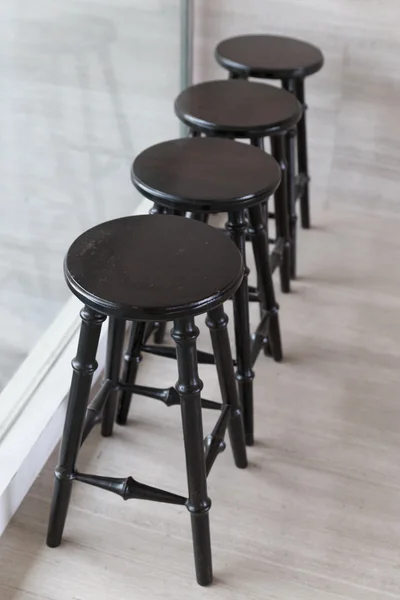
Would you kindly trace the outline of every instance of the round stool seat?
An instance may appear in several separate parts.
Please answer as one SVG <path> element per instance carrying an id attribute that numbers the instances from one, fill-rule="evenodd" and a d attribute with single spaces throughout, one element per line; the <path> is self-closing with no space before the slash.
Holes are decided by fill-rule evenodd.
<path id="1" fill-rule="evenodd" d="M 317 72 L 322 68 L 324 61 L 321 51 L 314 45 L 293 38 L 270 35 L 246 35 L 226 39 L 217 46 L 215 53 L 216 59 L 219 64 L 231 72 L 248 77 L 283 79 L 296 78 L 302 78 Z"/>
<path id="2" fill-rule="evenodd" d="M 146 215 L 121 218 L 103 223 L 85 232 L 74 241 L 66 256 L 64 267 L 66 281 L 72 292 L 85 304 L 101 313 L 130 320 L 145 321 L 168 320 L 200 314 L 218 306 L 234 294 L 243 279 L 243 266 L 241 254 L 231 240 L 218 230 L 200 222 L 175 216 L 157 215 Z"/>
<path id="3" fill-rule="evenodd" d="M 280 168 L 274 158 L 255 147 L 222 138 L 202 138 L 198 137 L 168 141 L 148 148 L 137 157 L 132 166 L 132 181 L 137 189 L 146 197 L 168 208 L 190 211 L 227 212 L 232 209 L 246 208 L 257 203 L 273 194 L 280 182 Z"/>
<path id="4" fill-rule="evenodd" d="M 285 131 L 293 127 L 301 117 L 302 111 L 301 107 L 295 96 L 289 92 L 266 84 L 241 80 L 222 80 L 201 83 L 188 88 L 179 95 L 175 102 L 175 110 L 177 117 L 194 130 L 239 138 L 262 137 Z"/>

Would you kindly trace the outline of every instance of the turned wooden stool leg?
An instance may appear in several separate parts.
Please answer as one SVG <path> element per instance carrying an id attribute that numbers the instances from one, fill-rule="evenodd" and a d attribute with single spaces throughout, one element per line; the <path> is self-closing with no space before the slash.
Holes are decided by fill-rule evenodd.
<path id="1" fill-rule="evenodd" d="M 297 126 L 298 167 L 301 193 L 300 200 L 300 205 L 301 221 L 302 227 L 306 229 L 310 228 L 309 186 L 308 160 L 307 139 L 307 133 L 306 116 L 307 106 L 305 100 L 305 88 L 303 79 L 298 79 L 296 82 L 296 94 L 298 101 L 303 105 L 303 114 Z"/>
<path id="2" fill-rule="evenodd" d="M 248 271 L 247 265 L 246 267 L 243 282 L 233 298 L 236 356 L 237 363 L 236 378 L 238 382 L 240 400 L 243 411 L 244 424 L 246 441 L 246 445 L 252 445 L 254 441 L 253 386 L 254 373 L 252 369 L 249 316 Z M 230 234 L 231 239 L 235 242 L 242 255 L 245 266 L 246 264 L 246 255 L 245 242 L 247 226 L 243 211 L 228 212 L 228 220 L 226 227 Z"/>
<path id="3" fill-rule="evenodd" d="M 104 437 L 108 437 L 112 435 L 117 407 L 118 397 L 118 386 L 125 336 L 125 321 L 120 319 L 115 319 L 110 317 L 109 322 L 107 349 L 105 372 L 105 379 L 111 380 L 112 389 L 104 407 L 102 417 L 101 432 Z"/>
<path id="4" fill-rule="evenodd" d="M 265 322 L 269 346 L 274 360 L 278 362 L 282 361 L 282 347 L 279 320 L 278 305 L 276 301 L 271 271 L 269 262 L 268 239 L 261 204 L 248 209 L 249 219 L 249 233 L 251 237 L 258 278 L 258 289 L 260 296 L 260 300 L 263 311 L 263 318 Z"/>
<path id="5" fill-rule="evenodd" d="M 193 212 L 190 214 L 190 218 L 206 223 L 208 223 L 209 218 L 209 214 L 205 212 Z M 201 133 L 195 130 L 191 129 L 189 131 L 189 137 L 193 138 L 200 137 L 201 137 Z"/>
<path id="6" fill-rule="evenodd" d="M 228 406 L 230 411 L 228 425 L 228 429 L 233 453 L 236 466 L 240 468 L 247 467 L 247 457 L 243 422 L 242 415 L 234 373 L 230 342 L 227 326 L 228 322 L 228 317 L 224 311 L 223 306 L 221 306 L 209 312 L 206 321 L 207 326 L 209 327 L 215 359 L 222 399 L 223 409 Z"/>
<path id="7" fill-rule="evenodd" d="M 208 223 L 209 218 L 209 214 L 206 212 L 192 212 L 190 216 L 190 218 L 206 223 Z M 189 137 L 193 138 L 198 137 L 200 137 L 201 134 L 197 131 L 193 130 L 189 130 Z"/>
<path id="8" fill-rule="evenodd" d="M 167 322 L 160 322 L 156 324 L 154 336 L 154 340 L 155 344 L 160 345 L 164 343 L 167 327 Z M 172 214 L 178 216 L 185 216 L 185 211 L 178 210 L 168 209 L 154 202 L 152 209 L 150 210 L 150 214 Z"/>
<path id="9" fill-rule="evenodd" d="M 203 384 L 198 375 L 196 340 L 199 334 L 199 330 L 195 325 L 193 317 L 175 320 L 172 332 L 172 336 L 176 344 L 177 359 L 179 376 L 176 388 L 180 396 L 189 493 L 187 507 L 191 515 L 191 521 L 197 581 L 201 585 L 209 585 L 212 581 L 212 563 L 209 518 L 209 511 L 211 504 L 207 494 L 206 467 L 205 463 L 201 403 L 201 392 Z"/>
<path id="10" fill-rule="evenodd" d="M 167 322 L 159 322 L 157 325 L 154 335 L 154 340 L 155 344 L 162 345 L 164 341 L 167 327 Z"/>
<path id="11" fill-rule="evenodd" d="M 280 268 L 281 290 L 285 293 L 290 292 L 290 265 L 291 245 L 289 219 L 288 188 L 288 177 L 286 156 L 284 135 L 276 135 L 271 137 L 271 148 L 272 154 L 278 163 L 281 169 L 281 182 L 279 187 L 275 193 L 275 213 L 277 237 L 283 239 L 283 250 Z"/>
<path id="12" fill-rule="evenodd" d="M 297 202 L 296 175 L 296 146 L 297 128 L 287 131 L 285 138 L 285 150 L 287 163 L 288 181 L 288 202 L 290 214 L 291 255 L 291 278 L 296 279 L 297 249 L 297 213 L 296 206 Z M 290 79 L 282 81 L 282 87 L 286 90 L 296 95 L 295 80 Z"/>
<path id="13" fill-rule="evenodd" d="M 167 323 L 165 322 L 160 322 L 155 324 L 156 325 L 154 335 L 154 342 L 159 345 L 163 344 L 165 338 Z M 155 215 L 158 214 L 169 214 L 169 210 L 156 203 L 154 203 L 152 208 L 150 209 L 149 214 Z M 119 423 L 122 424 L 126 424 L 127 414 L 126 412 L 125 423 Z"/>
<path id="14" fill-rule="evenodd" d="M 72 362 L 73 373 L 68 402 L 67 412 L 62 439 L 58 464 L 55 471 L 55 481 L 47 537 L 47 545 L 54 548 L 60 544 L 67 514 L 71 493 L 76 460 L 80 446 L 86 409 L 90 392 L 93 374 L 97 367 L 96 356 L 101 327 L 106 317 L 95 312 L 86 307 L 80 311 L 82 321 L 76 358 Z"/>
<path id="15" fill-rule="evenodd" d="M 142 322 L 133 322 L 132 325 L 127 350 L 124 357 L 124 367 L 121 379 L 121 383 L 127 385 L 134 385 L 140 361 L 140 353 L 144 338 L 146 326 L 146 323 Z M 121 392 L 120 397 L 117 415 L 117 423 L 120 425 L 125 425 L 127 421 L 132 395 L 132 392 L 125 390 Z"/>
<path id="16" fill-rule="evenodd" d="M 295 163 L 296 159 L 295 144 L 296 133 L 295 130 L 291 130 L 286 133 L 285 140 L 285 146 L 287 165 L 288 200 L 290 215 L 289 219 L 290 227 L 290 244 L 291 249 L 290 258 L 290 271 L 291 279 L 296 279 L 297 251 L 297 223 L 296 200 L 296 182 Z"/>

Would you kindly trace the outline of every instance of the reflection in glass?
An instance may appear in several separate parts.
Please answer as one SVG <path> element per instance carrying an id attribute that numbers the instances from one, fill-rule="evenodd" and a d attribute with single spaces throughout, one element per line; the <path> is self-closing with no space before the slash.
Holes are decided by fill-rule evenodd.
<path id="1" fill-rule="evenodd" d="M 179 43 L 180 35 L 179 0 L 162 3 L 155 0 L 110 0 L 99 3 L 81 0 L 70 5 L 42 0 L 33 4 L 27 0 L 4 0 L 1 9 L 0 42 L 0 74 L 2 85 L 0 112 L 1 131 L 0 162 L 1 215 L 0 232 L 0 391 L 69 297 L 62 275 L 63 255 L 74 237 L 92 225 L 107 219 L 132 213 L 141 200 L 131 186 L 129 175 L 130 164 L 136 154 L 146 147 L 164 139 L 177 137 L 180 128 L 173 114 L 173 101 L 179 89 Z"/>

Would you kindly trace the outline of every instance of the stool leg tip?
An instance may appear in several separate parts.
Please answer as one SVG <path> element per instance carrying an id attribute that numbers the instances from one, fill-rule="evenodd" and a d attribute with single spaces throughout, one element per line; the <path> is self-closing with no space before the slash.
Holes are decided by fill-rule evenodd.
<path id="1" fill-rule="evenodd" d="M 48 538 L 46 541 L 46 545 L 50 548 L 55 548 L 59 546 L 60 546 L 60 542 L 57 542 Z"/>
<path id="2" fill-rule="evenodd" d="M 213 579 L 212 575 L 210 578 L 197 578 L 197 582 L 200 586 L 205 587 L 206 587 L 212 584 Z"/>
<path id="3" fill-rule="evenodd" d="M 129 409 L 129 403 L 126 407 L 127 402 L 122 399 L 119 407 L 117 411 L 116 419 L 116 423 L 119 425 L 123 426 L 127 424 Z M 130 403 L 130 398 L 129 401 Z"/>
<path id="4" fill-rule="evenodd" d="M 107 431 L 102 430 L 101 433 L 102 437 L 106 438 L 111 437 L 112 437 L 113 433 L 112 429 L 111 431 L 107 430 Z"/>
<path id="5" fill-rule="evenodd" d="M 245 437 L 246 445 L 249 446 L 253 446 L 254 444 L 254 437 L 253 433 L 246 433 Z"/>
<path id="6" fill-rule="evenodd" d="M 53 531 L 49 531 L 47 534 L 46 541 L 46 545 L 50 548 L 55 548 L 60 546 L 62 539 L 62 534 Z"/>
<path id="7" fill-rule="evenodd" d="M 244 469 L 248 467 L 248 462 L 247 458 L 245 458 L 240 461 L 237 461 L 236 463 L 236 467 L 240 469 Z"/>

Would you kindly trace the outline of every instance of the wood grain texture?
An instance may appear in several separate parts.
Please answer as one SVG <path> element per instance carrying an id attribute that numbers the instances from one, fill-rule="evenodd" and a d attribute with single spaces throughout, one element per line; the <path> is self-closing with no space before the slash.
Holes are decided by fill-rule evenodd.
<path id="1" fill-rule="evenodd" d="M 259 357 L 255 382 L 257 444 L 249 450 L 249 468 L 245 471 L 236 470 L 229 450 L 219 457 L 209 481 L 215 584 L 206 594 L 211 598 L 287 599 L 374 600 L 400 597 L 400 575 L 398 569 L 398 507 L 400 500 L 398 405 L 400 274 L 394 270 L 389 279 L 374 251 L 378 243 L 391 250 L 389 268 L 399 261 L 399 244 L 379 241 L 386 235 L 394 241 L 399 221 L 346 210 L 341 207 L 315 210 L 317 227 L 309 232 L 300 232 L 300 258 L 303 274 L 291 296 L 280 296 L 283 335 L 287 360 L 280 365 Z M 133 501 L 125 503 L 112 496 L 76 483 L 62 547 L 53 551 L 44 546 L 52 483 L 53 455 L 0 542 L 1 597 L 13 589 L 12 599 L 25 599 L 24 592 L 45 600 L 158 598 L 201 598 L 205 593 L 194 583 L 189 521 L 186 509 Z M 185 494 L 186 485 L 179 409 L 134 397 L 127 428 L 116 427 L 115 437 L 105 440 L 93 432 L 78 461 L 82 471 L 120 476 L 131 474 L 141 481 Z M 139 371 L 139 384 L 170 385 L 176 381 L 176 364 L 147 354 Z M 200 374 L 205 383 L 204 397 L 218 399 L 217 380 L 213 366 L 202 366 Z M 204 410 L 205 430 L 210 430 L 216 414 Z M 199 347 L 209 350 L 210 346 L 204 326 Z M 251 316 L 254 325 L 259 315 L 254 305 Z"/>
<path id="2" fill-rule="evenodd" d="M 121 501 L 99 491 L 76 485 L 63 546 L 53 551 L 44 546 L 55 456 L 50 460 L 0 542 L 0 598 L 7 600 L 137 600 L 145 598 L 257 600 L 386 600 L 400 598 L 398 558 L 400 488 L 399 453 L 400 272 L 399 213 L 400 157 L 398 103 L 400 77 L 398 27 L 400 5 L 394 0 L 387 1 L 277 0 L 246 2 L 222 0 L 216 4 L 198 2 L 197 80 L 223 75 L 213 61 L 213 45 L 226 36 L 263 30 L 302 37 L 321 47 L 327 60 L 322 72 L 308 80 L 312 216 L 315 229 L 299 233 L 299 278 L 290 297 L 279 296 L 286 361 L 280 365 L 260 358 L 255 381 L 257 445 L 249 451 L 250 466 L 246 472 L 234 469 L 229 451 L 221 455 L 210 478 L 212 543 L 214 552 L 215 586 L 205 591 L 196 586 L 193 575 L 189 520 L 185 509 Z M 143 481 L 181 493 L 185 491 L 184 460 L 179 413 L 149 400 L 134 398 L 128 428 L 117 428 L 115 438 L 103 441 L 94 433 L 84 450 L 79 465 L 94 472 L 125 476 L 130 473 Z M 174 362 L 147 356 L 141 366 L 138 384 L 169 385 L 177 381 Z M 217 380 L 212 366 L 201 368 L 206 398 L 217 398 Z M 208 430 L 216 415 L 204 414 Z M 207 335 L 202 335 L 201 348 L 208 349 Z"/>
<path id="3" fill-rule="evenodd" d="M 84 233 L 75 240 L 68 251 L 65 263 L 65 278 L 72 292 L 85 304 L 101 314 L 136 321 L 169 321 L 205 313 L 219 306 L 234 295 L 241 283 L 244 269 L 242 256 L 236 247 L 224 233 L 199 221 L 171 215 L 141 215 L 117 219 L 98 225 Z"/>
<path id="4" fill-rule="evenodd" d="M 227 139 L 196 137 L 169 141 L 150 147 L 136 158 L 132 167 L 131 176 L 133 184 L 145 197 L 168 208 L 192 211 L 227 212 L 232 209 L 247 208 L 271 196 L 280 183 L 281 175 L 278 164 L 271 156 L 249 145 L 239 144 Z M 230 81 L 226 83 L 239 83 Z"/>

